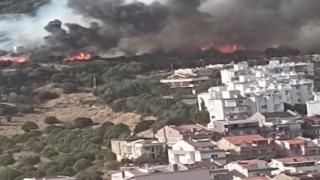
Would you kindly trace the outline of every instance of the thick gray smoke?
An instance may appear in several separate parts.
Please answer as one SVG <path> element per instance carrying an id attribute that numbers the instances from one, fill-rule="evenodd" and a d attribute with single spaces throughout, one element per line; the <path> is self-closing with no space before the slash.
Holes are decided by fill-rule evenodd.
<path id="1" fill-rule="evenodd" d="M 23 18 L 17 22 L 25 27 L 16 29 L 13 25 L 7 26 L 8 21 L 0 21 L 0 30 L 10 34 L 10 38 L 14 37 L 15 42 L 23 39 L 33 43 L 40 40 L 46 48 L 54 52 L 66 52 L 83 50 L 96 53 L 109 53 L 115 51 L 122 51 L 130 53 L 141 53 L 157 51 L 185 50 L 194 49 L 212 43 L 218 46 L 233 44 L 254 49 L 262 49 L 275 46 L 286 45 L 308 51 L 317 51 L 320 47 L 320 24 L 320 0 L 266 0 L 262 1 L 252 0 L 126 0 L 68 0 L 67 5 L 65 1 L 55 0 L 50 6 L 46 7 L 52 11 L 56 11 L 55 15 L 45 15 L 43 7 L 33 21 L 28 18 Z M 50 21 L 55 20 L 46 25 L 39 26 L 38 19 Z M 36 36 L 20 36 L 27 33 L 32 34 L 30 28 Z M 59 17 L 60 12 L 65 12 L 66 17 Z M 45 37 L 44 40 L 38 36 Z M 56 8 L 58 3 L 60 7 Z"/>

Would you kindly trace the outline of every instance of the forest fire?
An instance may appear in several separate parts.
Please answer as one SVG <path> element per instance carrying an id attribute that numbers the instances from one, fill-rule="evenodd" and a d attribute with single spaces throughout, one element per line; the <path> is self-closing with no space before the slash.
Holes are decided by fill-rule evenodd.
<path id="1" fill-rule="evenodd" d="M 20 64 L 28 62 L 30 58 L 30 55 L 26 55 L 16 56 L 4 55 L 6 56 L 0 56 L 0 62 L 7 61 L 9 61 Z"/>
<path id="2" fill-rule="evenodd" d="M 64 58 L 64 61 L 87 61 L 91 60 L 91 56 L 92 58 L 91 54 L 86 53 L 82 52 L 79 53 L 73 56 L 66 56 L 68 57 Z"/>
<path id="3" fill-rule="evenodd" d="M 245 50 L 245 48 L 235 44 L 227 45 L 220 46 L 216 46 L 212 43 L 210 43 L 206 45 L 202 47 L 201 46 L 201 51 L 204 52 L 208 51 L 212 49 L 216 49 L 222 53 L 232 53 L 239 50 Z"/>

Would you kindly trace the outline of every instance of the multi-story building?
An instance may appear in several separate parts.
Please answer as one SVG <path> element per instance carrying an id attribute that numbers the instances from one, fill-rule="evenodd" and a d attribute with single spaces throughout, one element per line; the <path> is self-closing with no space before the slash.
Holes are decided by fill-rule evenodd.
<path id="1" fill-rule="evenodd" d="M 272 180 L 316 180 L 320 179 L 320 172 L 318 171 L 310 171 L 312 172 L 295 173 L 287 173 L 289 172 L 282 173 L 274 177 Z"/>
<path id="2" fill-rule="evenodd" d="M 132 139 L 124 140 L 112 139 L 111 142 L 111 146 L 112 150 L 117 156 L 117 160 L 120 161 L 123 159 L 136 159 L 144 155 L 155 159 L 163 157 L 165 153 L 165 145 L 163 142 L 159 142 L 155 140 L 149 139 Z"/>
<path id="3" fill-rule="evenodd" d="M 159 140 L 157 141 L 165 143 L 170 147 L 171 147 L 179 141 L 185 139 L 185 140 L 190 139 L 208 139 L 215 140 L 220 138 L 221 136 L 222 135 L 212 130 L 210 130 L 206 127 L 198 124 L 194 125 L 190 125 L 174 126 L 166 126 L 156 132 L 155 137 Z"/>
<path id="4" fill-rule="evenodd" d="M 251 177 L 262 177 L 271 176 L 271 172 L 277 169 L 269 167 L 268 162 L 263 160 L 253 159 L 251 160 L 249 160 L 232 162 L 226 165 L 225 168 L 229 170 L 227 171 L 237 171 L 239 174 L 233 179 L 243 179 Z"/>
<path id="5" fill-rule="evenodd" d="M 232 161 L 238 160 L 259 159 L 263 159 L 268 160 L 274 157 L 275 157 L 276 154 L 274 146 L 274 143 L 265 138 L 260 135 L 244 135 L 242 136 L 231 136 L 220 138 L 222 139 L 217 142 L 217 146 L 221 149 L 225 150 L 226 154 L 227 160 Z"/>
<path id="6" fill-rule="evenodd" d="M 317 116 L 305 117 L 304 119 L 303 129 L 304 128 L 303 136 L 306 137 L 314 139 L 316 139 L 320 138 L 320 115 L 315 115 Z"/>
<path id="7" fill-rule="evenodd" d="M 210 117 L 211 121 L 218 120 L 233 120 L 244 119 L 248 117 L 249 117 L 251 109 L 249 107 L 249 101 L 247 97 L 242 94 L 239 90 L 227 90 L 227 88 L 223 86 L 221 87 L 214 87 L 209 89 L 209 93 L 205 93 L 201 94 L 198 95 L 199 110 L 201 111 L 205 109 L 208 110 Z"/>
<path id="8" fill-rule="evenodd" d="M 147 165 L 146 166 L 141 168 L 137 167 L 136 168 L 132 167 L 130 167 L 126 169 L 122 169 L 121 172 L 115 173 L 111 175 L 111 180 L 166 180 L 193 180 L 195 179 L 208 180 L 212 179 L 210 177 L 209 170 L 206 168 L 189 168 L 185 166 L 176 164 L 174 165 L 162 165 L 149 167 L 151 166 Z"/>
<path id="9" fill-rule="evenodd" d="M 219 164 L 222 165 L 226 164 L 226 156 L 224 151 L 218 148 L 215 144 L 215 143 L 210 140 L 206 139 L 192 139 L 188 140 L 181 140 L 174 145 L 173 145 L 172 149 L 168 150 L 169 163 L 174 164 L 194 164 L 198 162 L 207 161 L 214 161 Z"/>
<path id="10" fill-rule="evenodd" d="M 318 92 L 319 93 L 314 93 L 314 97 L 313 100 L 311 100 L 306 103 L 307 107 L 307 114 L 309 117 L 313 116 L 320 115 L 320 93 Z"/>
<path id="11" fill-rule="evenodd" d="M 314 90 L 313 80 L 305 79 L 305 75 L 314 75 L 313 67 L 313 63 L 279 63 L 279 61 L 270 61 L 270 65 L 263 66 L 249 67 L 247 63 L 234 64 L 233 69 L 227 69 L 221 70 L 221 76 L 224 86 L 214 87 L 210 88 L 207 93 L 202 93 L 198 94 L 198 103 L 200 111 L 205 110 L 209 112 L 211 121 L 224 120 L 235 120 L 247 118 L 257 112 L 265 113 L 272 112 L 283 112 L 285 103 L 293 105 L 303 103 L 305 103 L 313 98 L 313 88 Z"/>
<path id="12" fill-rule="evenodd" d="M 197 74 L 195 69 L 181 69 L 179 70 L 175 70 L 173 74 L 166 79 L 164 79 L 160 80 L 160 82 L 167 85 L 171 88 L 192 88 L 205 81 L 209 80 L 209 77 L 207 76 L 200 76 Z"/>
<path id="13" fill-rule="evenodd" d="M 282 140 L 275 140 L 275 145 L 277 153 L 278 156 L 283 157 L 303 156 L 308 158 L 309 159 L 320 160 L 320 146 L 309 139 L 308 139 L 301 137 L 296 137 L 294 138 Z"/>
<path id="14" fill-rule="evenodd" d="M 259 130 L 259 122 L 255 120 L 248 119 L 244 119 L 244 120 L 223 121 L 214 121 L 209 124 L 208 123 L 208 128 L 212 129 L 212 130 L 222 134 L 226 136 L 248 135 L 254 134 L 258 134 Z"/>
<path id="15" fill-rule="evenodd" d="M 277 175 L 283 172 L 296 173 L 302 173 L 310 171 L 314 171 L 319 170 L 320 166 L 316 161 L 307 159 L 308 158 L 301 156 L 297 156 L 299 157 L 292 157 L 282 158 L 272 159 L 270 163 L 269 162 L 269 166 L 273 168 L 277 168 L 277 170 L 275 170 L 271 173 L 274 175 Z"/>
<path id="16" fill-rule="evenodd" d="M 49 177 L 35 178 L 25 178 L 22 180 L 75 180 L 79 179 L 74 177 L 60 176 L 56 176 L 54 177 Z"/>
<path id="17" fill-rule="evenodd" d="M 302 126 L 303 122 L 300 116 L 295 113 L 291 111 L 285 111 L 283 112 L 274 112 L 262 113 L 258 112 L 251 116 L 250 119 L 255 120 L 259 122 L 260 129 L 259 133 L 266 137 L 275 137 L 290 138 L 300 136 L 302 136 Z"/>

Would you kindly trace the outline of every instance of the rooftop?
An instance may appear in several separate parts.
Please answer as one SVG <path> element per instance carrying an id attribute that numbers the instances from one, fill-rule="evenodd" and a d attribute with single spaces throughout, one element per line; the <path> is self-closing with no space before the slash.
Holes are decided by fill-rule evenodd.
<path id="1" fill-rule="evenodd" d="M 191 132 L 195 130 L 195 131 L 208 130 L 206 127 L 198 124 L 194 125 L 190 125 L 174 126 L 170 127 L 178 131 L 182 134 L 186 133 L 187 132 Z"/>
<path id="2" fill-rule="evenodd" d="M 264 118 L 285 118 L 296 117 L 296 115 L 290 112 L 286 111 L 282 112 L 274 112 L 264 113 L 260 113 L 264 116 L 266 117 Z"/>
<path id="3" fill-rule="evenodd" d="M 305 157 L 301 156 L 296 156 L 298 157 L 291 157 L 283 158 L 279 158 L 273 159 L 280 162 L 281 162 L 285 164 L 290 163 L 305 162 L 313 162 L 309 160 Z"/>
<path id="4" fill-rule="evenodd" d="M 267 161 L 255 159 L 251 160 L 238 161 L 237 163 L 242 166 L 245 167 L 256 165 L 260 163 L 267 164 Z"/>
<path id="5" fill-rule="evenodd" d="M 301 144 L 306 142 L 308 140 L 302 137 L 296 137 L 294 138 L 293 138 L 285 140 L 279 140 L 282 142 L 286 142 L 292 145 L 295 144 Z"/>
<path id="6" fill-rule="evenodd" d="M 245 180 L 270 180 L 270 178 L 265 176 L 251 176 L 253 177 L 249 177 L 242 179 Z"/>
<path id="7" fill-rule="evenodd" d="M 314 125 L 319 125 L 320 123 L 320 117 L 318 114 L 317 116 L 313 116 L 304 118 L 304 120 Z"/>
<path id="8" fill-rule="evenodd" d="M 187 143 L 195 147 L 196 148 L 200 148 L 201 146 L 201 148 L 216 147 L 216 146 L 212 141 L 208 140 L 185 140 Z"/>
<path id="9" fill-rule="evenodd" d="M 248 143 L 246 144 L 251 144 L 255 141 L 266 140 L 268 140 L 260 135 L 244 135 L 242 136 L 234 136 L 222 137 L 226 140 L 233 144 L 238 145 L 242 143 L 243 142 Z"/>

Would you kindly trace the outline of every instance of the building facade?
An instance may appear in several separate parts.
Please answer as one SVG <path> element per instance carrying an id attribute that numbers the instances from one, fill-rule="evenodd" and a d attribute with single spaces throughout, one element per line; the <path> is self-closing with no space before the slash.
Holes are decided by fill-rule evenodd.
<path id="1" fill-rule="evenodd" d="M 252 115 L 257 112 L 265 113 L 272 112 L 280 112 L 284 111 L 284 103 L 294 105 L 304 103 L 313 99 L 313 95 L 314 85 L 313 81 L 305 78 L 306 75 L 314 75 L 313 64 L 311 63 L 281 63 L 278 61 L 270 61 L 269 65 L 250 67 L 245 62 L 234 65 L 232 69 L 227 69 L 221 70 L 221 79 L 225 86 L 214 87 L 210 88 L 207 93 L 202 93 L 198 94 L 198 105 L 200 111 L 205 110 L 209 112 L 211 121 L 244 119 Z"/>
<path id="2" fill-rule="evenodd" d="M 274 143 L 265 138 L 260 135 L 243 135 L 241 136 L 231 136 L 220 138 L 222 139 L 217 142 L 217 146 L 221 149 L 225 150 L 226 154 L 227 160 L 232 161 L 242 160 L 255 159 L 260 159 L 269 160 L 274 157 L 276 156 L 275 147 L 274 148 Z"/>
<path id="3" fill-rule="evenodd" d="M 320 160 L 320 146 L 314 142 L 309 139 L 301 137 L 295 137 L 295 138 L 280 140 L 275 140 L 275 145 L 277 153 L 278 156 L 283 157 L 288 157 L 303 156 L 309 158 L 307 159 Z"/>
<path id="4" fill-rule="evenodd" d="M 181 140 L 174 145 L 173 144 L 173 148 L 168 150 L 169 163 L 174 164 L 194 164 L 198 162 L 207 161 L 214 161 L 222 165 L 226 164 L 226 157 L 225 152 L 217 147 L 214 142 L 211 141 L 206 139 L 193 139 L 189 140 Z"/>
<path id="5" fill-rule="evenodd" d="M 129 159 L 133 160 L 138 158 L 144 155 L 155 159 L 163 157 L 165 153 L 165 145 L 164 143 L 149 139 L 143 139 L 123 140 L 122 140 L 115 139 L 111 140 L 111 146 L 112 150 L 117 156 L 117 160 L 120 161 L 123 159 Z"/>
<path id="6" fill-rule="evenodd" d="M 171 147 L 175 144 L 181 140 L 194 139 L 209 139 L 213 140 L 217 139 L 221 137 L 221 134 L 207 128 L 207 127 L 197 124 L 193 125 L 189 125 L 173 126 L 166 126 L 156 132 L 155 136 L 159 142 L 163 142 L 163 143 L 167 144 L 167 146 Z"/>
<path id="7" fill-rule="evenodd" d="M 250 119 L 258 121 L 260 129 L 259 133 L 265 137 L 276 138 L 290 138 L 300 136 L 302 136 L 303 131 L 302 129 L 303 121 L 300 116 L 295 113 L 291 111 L 285 111 L 283 112 L 262 113 L 258 112 L 254 114 L 254 115 L 250 117 Z"/>

